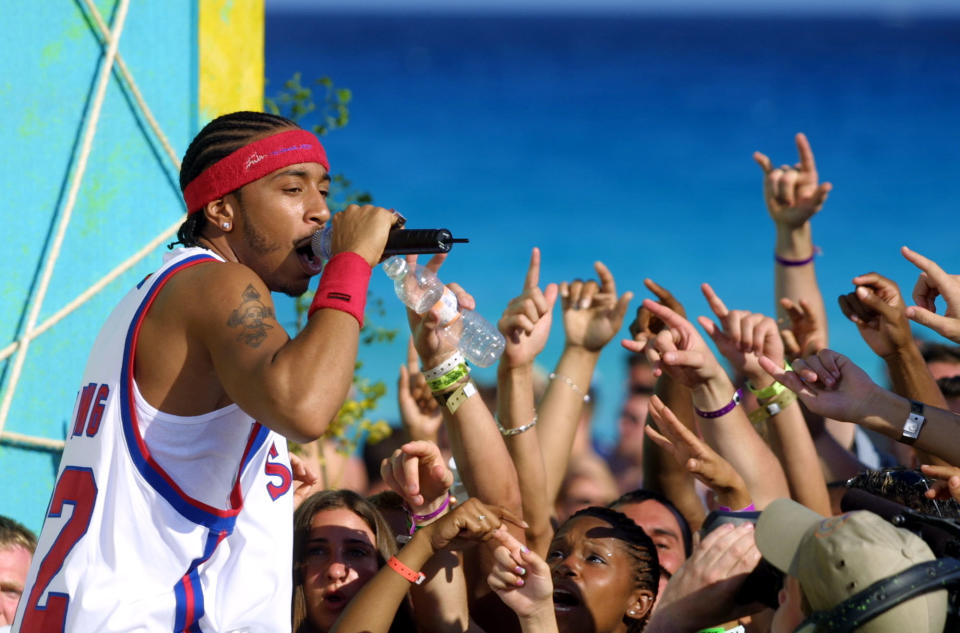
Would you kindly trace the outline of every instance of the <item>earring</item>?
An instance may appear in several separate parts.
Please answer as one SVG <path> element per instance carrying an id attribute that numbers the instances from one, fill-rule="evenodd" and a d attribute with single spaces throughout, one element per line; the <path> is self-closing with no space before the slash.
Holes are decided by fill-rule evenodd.
<path id="1" fill-rule="evenodd" d="M 632 616 L 635 615 L 635 611 L 634 610 L 630 610 L 629 609 L 628 614 Z"/>
<path id="2" fill-rule="evenodd" d="M 222 224 L 222 228 L 225 230 L 229 230 L 230 226 L 230 223 L 228 222 L 223 222 Z"/>

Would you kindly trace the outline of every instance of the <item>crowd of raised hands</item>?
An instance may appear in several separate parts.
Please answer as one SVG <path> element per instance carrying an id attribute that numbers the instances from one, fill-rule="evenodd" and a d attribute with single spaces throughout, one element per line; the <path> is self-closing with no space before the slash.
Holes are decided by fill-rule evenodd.
<path id="1" fill-rule="evenodd" d="M 709 284 L 700 287 L 712 314 L 691 320 L 672 293 L 652 279 L 621 346 L 636 356 L 631 365 L 649 380 L 632 383 L 624 399 L 641 401 L 637 435 L 631 439 L 621 423 L 621 443 L 604 455 L 589 440 L 590 388 L 600 352 L 622 335 L 633 293 L 617 288 L 613 272 L 597 261 L 594 279 L 540 283 L 540 251 L 534 247 L 517 296 L 509 302 L 497 324 L 507 343 L 498 364 L 496 388 L 474 385 L 469 368 L 448 338 L 440 335 L 436 313 L 408 313 L 411 334 L 408 357 L 399 372 L 398 399 L 405 441 L 381 462 L 379 487 L 350 492 L 326 490 L 300 459 L 293 464 L 301 484 L 296 521 L 294 631 L 493 631 L 694 632 L 709 628 L 785 633 L 803 619 L 796 580 L 789 580 L 773 601 L 742 597 L 743 584 L 762 560 L 752 520 L 699 531 L 709 513 L 761 513 L 774 501 L 787 498 L 826 518 L 839 512 L 835 483 L 883 463 L 921 469 L 930 485 L 926 498 L 960 501 L 960 418 L 949 410 L 951 397 L 911 330 L 912 322 L 960 345 L 960 275 L 950 275 L 930 259 L 904 246 L 901 255 L 920 270 L 910 304 L 893 281 L 878 273 L 854 271 L 852 291 L 837 298 L 842 311 L 889 370 L 890 389 L 880 385 L 842 353 L 829 347 L 826 312 L 816 276 L 812 225 L 832 187 L 820 180 L 808 140 L 797 134 L 798 163 L 777 167 L 759 151 L 753 156 L 763 172 L 763 196 L 775 229 L 773 310 L 769 315 L 729 307 Z M 551 335 L 564 337 L 562 352 L 554 367 L 541 371 L 535 364 Z M 456 284 L 450 286 L 462 306 L 473 307 L 474 299 Z M 438 255 L 425 264 L 436 271 L 444 260 Z M 956 374 L 960 374 L 960 353 L 953 351 Z"/>

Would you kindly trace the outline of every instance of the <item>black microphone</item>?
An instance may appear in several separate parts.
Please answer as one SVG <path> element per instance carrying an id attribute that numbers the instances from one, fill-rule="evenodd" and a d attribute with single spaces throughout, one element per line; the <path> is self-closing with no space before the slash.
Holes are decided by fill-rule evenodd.
<path id="1" fill-rule="evenodd" d="M 470 242 L 465 238 L 454 238 L 448 229 L 404 229 L 396 228 L 390 231 L 383 254 L 383 258 L 400 255 L 443 253 L 449 252 L 453 244 Z M 329 231 L 319 230 L 313 236 L 311 242 L 311 249 L 316 256 L 329 260 Z"/>
<path id="2" fill-rule="evenodd" d="M 383 256 L 388 257 L 397 255 L 441 253 L 449 252 L 454 243 L 469 243 L 467 238 L 456 239 L 447 228 L 440 229 L 394 229 L 389 233 Z"/>

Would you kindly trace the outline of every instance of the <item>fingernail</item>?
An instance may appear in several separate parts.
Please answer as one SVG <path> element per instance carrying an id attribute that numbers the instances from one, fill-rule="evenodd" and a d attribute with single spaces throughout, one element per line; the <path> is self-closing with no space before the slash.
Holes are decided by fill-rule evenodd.
<path id="1" fill-rule="evenodd" d="M 590 305 L 590 300 L 588 299 L 582 299 L 579 304 L 579 308 L 582 309 L 587 309 Z"/>
<path id="2" fill-rule="evenodd" d="M 516 574 L 521 575 L 521 576 L 526 574 L 526 569 L 520 566 L 516 566 L 514 570 Z"/>
<path id="3" fill-rule="evenodd" d="M 524 545 L 522 545 L 521 548 L 520 547 L 522 553 L 527 553 L 530 551 L 528 547 Z"/>
<path id="4" fill-rule="evenodd" d="M 522 578 L 518 578 L 516 585 L 521 587 L 525 584 L 523 579 Z"/>

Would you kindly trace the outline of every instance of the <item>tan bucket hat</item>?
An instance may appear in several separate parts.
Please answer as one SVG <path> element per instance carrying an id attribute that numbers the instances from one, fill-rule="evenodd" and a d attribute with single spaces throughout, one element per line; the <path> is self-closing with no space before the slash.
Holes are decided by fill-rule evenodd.
<path id="1" fill-rule="evenodd" d="M 897 528 L 879 516 L 867 511 L 858 511 L 827 518 L 789 499 L 777 499 L 762 512 L 756 527 L 756 543 L 764 558 L 777 568 L 797 579 L 813 612 L 828 610 L 876 582 L 885 579 L 919 563 L 935 560 L 933 553 L 924 541 L 909 531 Z M 858 633 L 942 633 L 947 615 L 947 590 L 940 590 L 907 600 L 858 628 Z"/>

